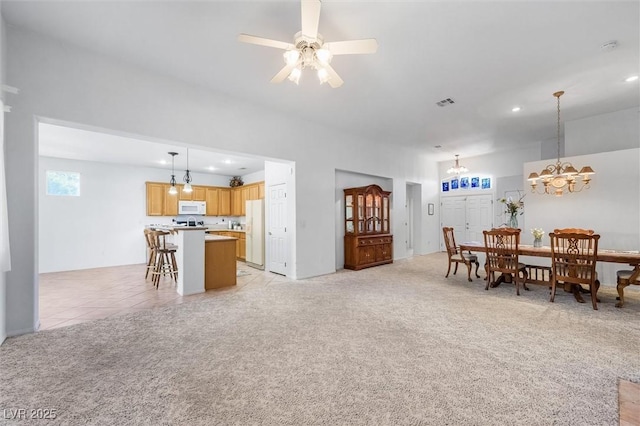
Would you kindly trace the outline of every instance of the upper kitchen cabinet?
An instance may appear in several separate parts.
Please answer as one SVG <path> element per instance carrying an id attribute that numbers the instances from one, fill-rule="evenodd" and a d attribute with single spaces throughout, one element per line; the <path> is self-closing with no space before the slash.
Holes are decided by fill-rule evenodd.
<path id="1" fill-rule="evenodd" d="M 173 195 L 168 193 L 170 185 L 165 183 L 146 182 L 147 216 L 176 216 L 178 213 L 178 195 Z"/>
<path id="2" fill-rule="evenodd" d="M 160 183 L 146 182 L 146 200 L 147 210 L 146 214 L 149 216 L 159 216 L 164 215 L 165 207 L 165 191 L 164 184 Z"/>
<path id="3" fill-rule="evenodd" d="M 219 188 L 219 207 L 218 216 L 231 216 L 231 192 L 232 192 L 230 188 Z"/>
<path id="4" fill-rule="evenodd" d="M 211 216 L 227 216 L 231 214 L 231 190 L 227 188 L 211 187 L 206 187 L 205 190 L 206 196 L 205 200 L 207 204 L 206 211 L 206 215 Z"/>
<path id="5" fill-rule="evenodd" d="M 206 201 L 206 187 L 200 186 L 196 186 L 192 185 L 192 192 L 184 192 L 184 185 L 178 185 L 179 191 L 179 200 L 186 201 Z"/>
<path id="6" fill-rule="evenodd" d="M 178 216 L 178 201 L 203 201 L 207 202 L 206 215 L 211 216 L 244 216 L 246 208 L 245 204 L 246 200 L 264 199 L 264 182 L 256 183 L 234 188 L 207 186 L 192 186 L 193 191 L 189 193 L 184 193 L 182 184 L 176 185 L 179 194 L 172 195 L 168 193 L 170 187 L 169 183 L 146 182 L 147 194 L 147 216 Z"/>
<path id="7" fill-rule="evenodd" d="M 253 200 L 264 199 L 264 182 L 259 182 L 257 183 L 249 184 L 238 187 L 233 187 L 231 195 L 231 216 L 244 216 L 246 213 L 246 200 Z"/>

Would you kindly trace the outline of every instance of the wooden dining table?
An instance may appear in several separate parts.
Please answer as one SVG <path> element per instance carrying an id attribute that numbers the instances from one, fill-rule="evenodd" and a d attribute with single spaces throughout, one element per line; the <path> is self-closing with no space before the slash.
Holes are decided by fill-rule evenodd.
<path id="1" fill-rule="evenodd" d="M 597 261 L 610 263 L 627 264 L 632 267 L 632 278 L 630 281 L 640 277 L 640 251 L 632 251 L 604 249 L 598 249 L 597 256 Z M 548 258 L 552 257 L 551 246 L 534 247 L 533 245 L 518 245 L 518 252 L 519 256 L 530 256 Z M 486 252 L 485 244 L 478 242 L 466 242 L 458 244 L 461 251 L 482 252 Z M 617 284 L 617 291 L 620 299 L 615 307 L 622 307 L 624 303 L 624 285 Z M 577 296 L 578 301 L 582 301 Z"/>

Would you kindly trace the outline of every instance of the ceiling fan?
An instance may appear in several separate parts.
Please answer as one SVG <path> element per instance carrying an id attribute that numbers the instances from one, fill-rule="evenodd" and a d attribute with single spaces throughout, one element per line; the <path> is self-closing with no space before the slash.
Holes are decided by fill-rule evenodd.
<path id="1" fill-rule="evenodd" d="M 271 79 L 271 83 L 281 83 L 286 77 L 298 85 L 301 74 L 303 68 L 311 68 L 316 70 L 320 83 L 326 82 L 333 88 L 339 88 L 344 82 L 330 65 L 331 60 L 334 55 L 356 54 L 367 54 L 376 52 L 378 45 L 376 39 L 368 39 L 332 42 L 325 42 L 318 29 L 321 5 L 321 0 L 301 0 L 301 31 L 295 34 L 293 43 L 284 42 L 241 33 L 237 39 L 242 42 L 286 50 L 283 55 L 286 65 Z"/>

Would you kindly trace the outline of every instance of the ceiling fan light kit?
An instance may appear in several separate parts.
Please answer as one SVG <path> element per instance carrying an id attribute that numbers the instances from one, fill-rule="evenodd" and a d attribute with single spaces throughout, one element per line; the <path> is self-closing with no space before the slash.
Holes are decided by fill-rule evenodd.
<path id="1" fill-rule="evenodd" d="M 294 35 L 294 44 L 245 34 L 239 34 L 238 40 L 242 42 L 286 50 L 283 54 L 285 65 L 272 79 L 271 83 L 280 83 L 286 78 L 298 85 L 304 68 L 308 68 L 316 70 L 318 78 L 321 84 L 326 82 L 333 88 L 339 88 L 344 82 L 330 64 L 333 56 L 348 54 L 368 54 L 377 52 L 377 41 L 373 39 L 356 40 L 325 43 L 322 35 L 318 33 L 318 27 L 321 4 L 320 0 L 301 0 L 301 6 L 302 30 Z"/>

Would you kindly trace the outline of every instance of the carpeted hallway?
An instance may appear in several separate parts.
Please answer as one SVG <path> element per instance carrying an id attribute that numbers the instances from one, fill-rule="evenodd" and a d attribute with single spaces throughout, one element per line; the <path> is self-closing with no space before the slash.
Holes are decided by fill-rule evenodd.
<path id="1" fill-rule="evenodd" d="M 630 289 L 624 309 L 615 308 L 615 287 L 601 287 L 599 311 L 592 311 L 590 304 L 578 304 L 569 293 L 559 293 L 554 304 L 548 302 L 548 288 L 537 286 L 517 297 L 513 287 L 503 285 L 485 292 L 482 279 L 467 282 L 464 273 L 445 280 L 446 256 L 439 253 L 357 272 L 347 271 L 297 282 L 282 280 L 248 286 L 200 301 L 130 314 L 9 339 L 0 348 L 0 407 L 4 409 L 56 409 L 55 421 L 0 419 L 7 424 L 126 425 L 303 424 L 546 425 L 618 425 L 617 378 L 640 382 L 640 292 Z"/>

